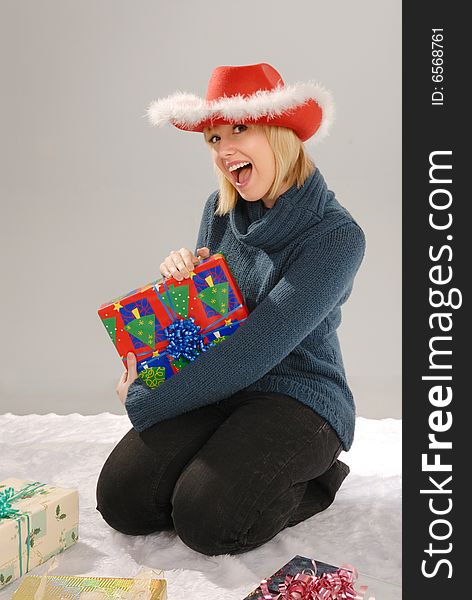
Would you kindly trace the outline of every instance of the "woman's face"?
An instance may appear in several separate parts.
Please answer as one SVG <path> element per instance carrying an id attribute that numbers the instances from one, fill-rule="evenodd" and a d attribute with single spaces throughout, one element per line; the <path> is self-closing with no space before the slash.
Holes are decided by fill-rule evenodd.
<path id="1" fill-rule="evenodd" d="M 266 206 L 271 207 L 276 201 L 266 202 L 264 197 L 270 188 L 275 178 L 275 157 L 267 138 L 262 128 L 249 124 L 223 124 L 205 128 L 204 133 L 205 139 L 210 149 L 214 163 L 224 175 L 237 190 L 242 198 L 248 201 L 264 200 Z M 231 166 L 249 162 L 250 166 L 232 171 L 228 170 Z"/>

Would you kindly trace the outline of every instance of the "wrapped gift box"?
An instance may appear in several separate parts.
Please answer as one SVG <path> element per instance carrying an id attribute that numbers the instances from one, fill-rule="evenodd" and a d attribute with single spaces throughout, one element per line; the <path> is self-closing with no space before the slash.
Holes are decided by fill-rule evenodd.
<path id="1" fill-rule="evenodd" d="M 280 588 L 286 581 L 286 577 L 290 576 L 294 577 L 298 574 L 314 574 L 319 577 L 325 574 L 333 574 L 342 569 L 346 572 L 351 573 L 348 567 L 337 567 L 330 564 L 308 558 L 303 556 L 297 555 L 266 580 L 268 591 L 271 596 L 264 596 L 262 588 L 260 586 L 243 599 L 246 600 L 263 600 L 271 597 L 275 598 L 279 596 L 280 592 Z M 375 600 L 400 600 L 402 595 L 401 586 L 362 574 L 356 573 L 352 585 L 356 592 L 363 591 L 362 597 L 366 600 L 375 596 Z M 324 597 L 327 600 L 332 600 L 335 598 L 338 600 L 351 599 L 353 595 L 346 595 L 341 592 L 333 595 L 326 591 Z M 308 597 L 312 598 L 312 594 Z"/>
<path id="2" fill-rule="evenodd" d="M 167 600 L 167 588 L 165 579 L 151 579 L 147 581 L 125 578 L 80 577 L 74 576 L 54 576 L 48 575 L 43 577 L 35 576 L 27 576 L 12 596 L 13 600 L 30 600 L 38 595 L 40 600 L 77 600 L 89 598 L 123 600 L 130 600 L 134 598 L 148 598 L 148 600 Z M 43 588 L 38 590 L 42 582 Z"/>
<path id="3" fill-rule="evenodd" d="M 197 265 L 188 278 L 181 281 L 170 278 L 157 280 L 101 305 L 98 313 L 126 368 L 127 352 L 136 354 L 138 374 L 150 388 L 154 388 L 178 371 L 210 346 L 221 342 L 244 322 L 248 313 L 239 289 L 222 254 L 214 254 Z"/>
<path id="4" fill-rule="evenodd" d="M 78 540 L 79 499 L 77 490 L 55 487 L 41 483 L 11 478 L 0 482 L 0 588 L 21 576 L 33 568 L 43 563 L 53 556 L 62 552 Z"/>

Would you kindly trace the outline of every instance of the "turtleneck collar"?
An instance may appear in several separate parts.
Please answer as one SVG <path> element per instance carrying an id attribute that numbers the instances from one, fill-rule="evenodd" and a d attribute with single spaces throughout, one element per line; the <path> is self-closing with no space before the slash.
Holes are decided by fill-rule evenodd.
<path id="1" fill-rule="evenodd" d="M 278 197 L 273 207 L 267 210 L 262 201 L 246 201 L 240 195 L 235 207 L 229 213 L 231 227 L 236 238 L 248 245 L 260 248 L 266 251 L 275 251 L 281 249 L 307 229 L 317 223 L 322 219 L 326 203 L 330 194 L 323 177 L 316 167 L 314 172 L 306 179 L 302 187 L 298 190 L 295 184 L 285 192 Z"/>

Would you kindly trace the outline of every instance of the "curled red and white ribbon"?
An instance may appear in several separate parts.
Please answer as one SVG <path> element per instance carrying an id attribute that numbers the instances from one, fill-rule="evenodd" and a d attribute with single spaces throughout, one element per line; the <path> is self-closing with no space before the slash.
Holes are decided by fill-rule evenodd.
<path id="1" fill-rule="evenodd" d="M 335 571 L 324 573 L 319 576 L 316 575 L 316 562 L 312 561 L 315 570 L 307 569 L 295 575 L 286 575 L 285 580 L 278 587 L 278 591 L 274 596 L 269 589 L 269 580 L 265 579 L 259 584 L 263 595 L 258 600 L 363 600 L 368 586 L 362 585 L 357 592 L 353 585 L 358 578 L 358 571 L 350 565 L 344 565 Z M 369 600 L 376 600 L 370 596 Z"/>

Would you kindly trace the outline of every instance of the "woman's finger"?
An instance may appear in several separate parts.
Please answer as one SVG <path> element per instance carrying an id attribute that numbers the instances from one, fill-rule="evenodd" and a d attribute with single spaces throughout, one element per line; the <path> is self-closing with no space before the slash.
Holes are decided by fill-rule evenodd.
<path id="1" fill-rule="evenodd" d="M 210 254 L 210 251 L 208 247 L 197 248 L 197 255 L 201 258 L 208 258 Z"/>
<path id="2" fill-rule="evenodd" d="M 137 378 L 137 373 L 136 358 L 134 354 L 130 352 L 129 352 L 127 356 L 127 365 L 128 369 L 127 378 L 127 382 L 132 383 L 133 380 Z"/>
<path id="3" fill-rule="evenodd" d="M 189 277 L 195 266 L 201 259 L 208 258 L 210 254 L 210 250 L 206 247 L 202 247 L 197 250 L 198 256 L 195 256 L 188 248 L 182 248 L 178 251 L 172 251 L 160 265 L 160 272 L 163 277 L 173 277 L 178 281 Z"/>
<path id="4" fill-rule="evenodd" d="M 165 263 L 172 275 L 176 280 L 181 281 L 184 277 L 188 277 L 189 273 L 185 266 L 180 254 L 174 251 L 166 259 Z"/>
<path id="5" fill-rule="evenodd" d="M 164 271 L 166 277 L 173 277 L 177 279 L 177 276 L 179 276 L 179 272 L 173 261 L 169 255 L 164 261 L 163 264 L 163 273 Z"/>
<path id="6" fill-rule="evenodd" d="M 122 386 L 125 384 L 126 384 L 127 378 L 127 371 L 125 370 L 122 374 L 118 383 L 115 390 L 118 395 L 120 395 L 120 391 Z"/>
<path id="7" fill-rule="evenodd" d="M 189 272 L 193 271 L 194 266 L 194 262 L 193 259 L 195 258 L 192 252 L 188 249 L 183 247 L 179 251 L 182 258 L 186 267 L 186 268 Z"/>
<path id="8" fill-rule="evenodd" d="M 171 274 L 164 262 L 162 262 L 159 267 L 160 272 L 163 277 L 170 277 L 171 275 Z"/>
<path id="9" fill-rule="evenodd" d="M 171 254 L 171 260 L 172 258 L 174 264 L 182 275 L 185 277 L 189 277 L 189 271 L 186 266 L 184 260 L 183 256 L 182 256 L 180 251 L 176 251 Z M 193 264 L 192 267 L 193 269 Z"/>

